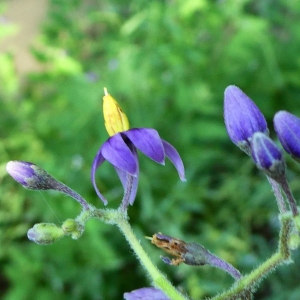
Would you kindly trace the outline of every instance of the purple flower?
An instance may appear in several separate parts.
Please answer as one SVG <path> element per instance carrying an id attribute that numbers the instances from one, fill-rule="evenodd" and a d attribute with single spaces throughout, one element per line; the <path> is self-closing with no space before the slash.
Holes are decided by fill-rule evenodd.
<path id="1" fill-rule="evenodd" d="M 275 143 L 267 136 L 260 132 L 258 132 L 253 135 L 251 143 L 251 155 L 257 167 L 263 171 L 272 178 L 277 179 L 282 178 L 285 174 L 285 165 L 282 153 Z"/>
<path id="2" fill-rule="evenodd" d="M 124 299 L 127 300 L 170 300 L 161 290 L 154 288 L 142 288 L 133 291 L 129 293 L 124 293 Z"/>
<path id="3" fill-rule="evenodd" d="M 280 141 L 282 145 L 286 152 L 290 154 L 293 158 L 299 161 L 300 157 L 300 119 L 294 115 L 286 111 L 280 111 L 275 114 L 274 119 L 274 124 L 275 130 Z"/>
<path id="4" fill-rule="evenodd" d="M 138 158 L 137 153 L 137 149 L 156 162 L 164 165 L 165 157 L 169 158 L 176 168 L 182 181 L 185 181 L 185 176 L 183 163 L 176 149 L 172 145 L 160 138 L 159 134 L 156 130 L 149 128 L 135 128 L 120 132 L 119 132 L 109 138 L 100 148 L 93 162 L 91 174 L 92 182 L 97 194 L 106 206 L 107 201 L 96 186 L 95 173 L 98 167 L 106 160 L 114 166 L 121 181 L 128 198 L 128 202 L 132 205 L 135 199 L 137 190 L 139 170 Z"/>
<path id="5" fill-rule="evenodd" d="M 268 133 L 267 123 L 263 115 L 258 108 L 254 102 L 241 90 L 237 86 L 230 85 L 225 89 L 224 98 L 224 116 L 226 128 L 230 138 L 235 144 L 248 154 L 250 154 L 250 142 L 253 135 L 256 132 Z"/>

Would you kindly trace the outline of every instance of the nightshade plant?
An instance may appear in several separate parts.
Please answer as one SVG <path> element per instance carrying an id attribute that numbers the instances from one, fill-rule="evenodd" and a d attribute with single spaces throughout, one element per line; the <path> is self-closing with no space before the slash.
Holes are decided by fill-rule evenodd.
<path id="1" fill-rule="evenodd" d="M 133 291 L 124 293 L 124 299 L 131 300 L 143 299 L 164 300 L 172 299 L 177 300 L 190 299 L 185 293 L 176 289 L 162 273 L 154 265 L 133 232 L 129 222 L 128 213 L 129 205 L 133 205 L 136 197 L 139 173 L 137 149 L 159 164 L 164 164 L 165 157 L 169 158 L 177 170 L 181 180 L 185 181 L 184 165 L 176 149 L 170 144 L 162 139 L 156 130 L 149 128 L 134 128 L 130 129 L 128 119 L 114 98 L 104 88 L 103 109 L 106 129 L 110 137 L 100 148 L 92 164 L 91 175 L 91 180 L 97 194 L 104 204 L 109 203 L 97 186 L 95 174 L 97 170 L 105 160 L 113 165 L 119 177 L 124 190 L 124 195 L 117 210 L 97 208 L 88 203 L 82 196 L 54 178 L 45 171 L 33 163 L 22 161 L 11 161 L 7 163 L 7 172 L 18 182 L 26 188 L 36 190 L 56 190 L 72 197 L 82 206 L 82 212 L 74 219 L 68 219 L 60 226 L 50 223 L 35 224 L 28 232 L 28 238 L 32 241 L 44 245 L 50 244 L 65 236 L 77 239 L 83 234 L 86 222 L 91 218 L 96 218 L 106 223 L 116 225 L 123 234 L 150 278 L 152 287 L 139 288 Z M 233 285 L 226 291 L 210 299 L 216 300 L 227 299 L 252 299 L 259 284 L 270 272 L 275 270 L 278 266 L 291 263 L 291 251 L 300 247 L 300 220 L 297 204 L 289 187 L 286 175 L 286 167 L 282 151 L 268 135 L 269 132 L 265 118 L 253 101 L 236 86 L 230 86 L 225 89 L 224 110 L 224 116 L 226 128 L 231 140 L 247 154 L 251 157 L 258 169 L 265 173 L 268 180 L 272 187 L 279 210 L 279 220 L 281 224 L 277 251 L 268 259 L 248 274 L 243 274 L 230 264 L 213 254 L 198 243 L 184 241 L 158 232 L 151 237 L 147 237 L 152 243 L 172 256 L 172 258 L 161 256 L 162 261 L 169 265 L 176 266 L 183 263 L 192 266 L 210 265 L 226 272 L 234 279 Z M 284 110 L 276 114 L 274 118 L 275 130 L 284 149 L 296 160 L 300 160 L 300 119 Z"/>

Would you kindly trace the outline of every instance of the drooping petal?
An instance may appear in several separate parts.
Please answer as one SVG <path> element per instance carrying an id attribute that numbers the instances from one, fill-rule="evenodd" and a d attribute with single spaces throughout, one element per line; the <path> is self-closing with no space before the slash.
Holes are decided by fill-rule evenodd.
<path id="1" fill-rule="evenodd" d="M 123 204 L 123 208 L 127 208 L 128 204 L 133 205 L 134 201 L 135 200 L 138 186 L 138 183 L 139 167 L 137 172 L 137 176 L 133 176 L 130 174 L 120 169 L 116 168 L 115 168 L 118 175 L 123 186 L 124 190 Z M 137 153 L 135 148 L 133 146 L 133 153 L 137 158 Z"/>
<path id="2" fill-rule="evenodd" d="M 138 163 L 137 158 L 133 154 L 120 133 L 119 133 L 109 138 L 102 146 L 101 149 L 101 153 L 104 158 L 114 166 L 135 176 L 137 175 Z"/>
<path id="3" fill-rule="evenodd" d="M 133 291 L 129 293 L 124 293 L 124 299 L 127 300 L 170 300 L 161 290 L 154 288 L 142 288 Z"/>
<path id="4" fill-rule="evenodd" d="M 178 172 L 181 181 L 186 181 L 185 176 L 185 172 L 183 163 L 179 154 L 175 148 L 169 143 L 164 140 L 161 140 L 163 144 L 165 154 L 171 161 L 174 165 Z"/>
<path id="5" fill-rule="evenodd" d="M 138 184 L 139 170 L 139 166 L 137 163 L 137 172 L 136 176 L 132 176 L 131 174 L 127 173 L 122 170 L 115 168 L 124 188 L 124 193 L 123 202 L 125 201 L 124 205 L 127 209 L 128 204 L 133 205 L 136 196 Z M 138 159 L 137 152 L 136 148 L 132 145 L 129 146 L 132 152 L 136 159 Z"/>
<path id="6" fill-rule="evenodd" d="M 164 164 L 164 157 L 165 159 L 164 151 L 161 138 L 156 130 L 149 128 L 134 128 L 127 131 L 122 132 L 121 134 L 125 135 L 140 151 L 153 160 L 158 163 L 163 164 Z"/>
<path id="7" fill-rule="evenodd" d="M 98 196 L 102 201 L 105 204 L 103 205 L 107 205 L 108 201 L 107 200 L 101 193 L 98 188 L 96 184 L 95 174 L 97 169 L 105 160 L 101 152 L 102 150 L 102 146 L 98 151 L 92 165 L 91 174 L 91 178 L 93 186 Z"/>
<path id="8" fill-rule="evenodd" d="M 122 183 L 122 185 L 124 189 L 124 197 L 129 194 L 129 196 L 127 198 L 128 202 L 127 205 L 127 207 L 129 202 L 132 206 L 136 197 L 137 190 L 138 184 L 138 173 L 137 176 L 133 176 L 130 174 L 122 170 L 115 168 L 118 175 Z"/>

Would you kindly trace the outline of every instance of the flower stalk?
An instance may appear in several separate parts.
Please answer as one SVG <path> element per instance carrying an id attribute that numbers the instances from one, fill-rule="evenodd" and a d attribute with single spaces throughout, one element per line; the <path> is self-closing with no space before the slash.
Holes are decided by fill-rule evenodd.
<path id="1" fill-rule="evenodd" d="M 210 299 L 213 300 L 224 300 L 237 299 L 236 296 L 242 295 L 246 292 L 252 291 L 252 293 L 256 290 L 257 286 L 264 277 L 269 273 L 275 270 L 279 266 L 283 264 L 287 264 L 291 262 L 291 251 L 289 247 L 289 239 L 291 235 L 293 227 L 293 217 L 288 213 L 281 216 L 281 228 L 279 238 L 278 248 L 277 252 L 268 259 L 249 274 L 242 277 L 242 279 L 236 282 L 231 289 L 219 295 Z"/>
<path id="2" fill-rule="evenodd" d="M 122 233 L 137 256 L 141 264 L 149 274 L 152 280 L 154 286 L 162 290 L 170 299 L 175 300 L 186 300 L 188 299 L 177 290 L 167 279 L 157 268 L 153 263 L 141 245 L 139 241 L 135 235 L 127 219 L 121 213 L 116 220 L 116 224 Z"/>
<path id="3" fill-rule="evenodd" d="M 286 205 L 279 185 L 275 180 L 268 176 L 267 177 L 267 178 L 272 188 L 272 190 L 276 199 L 280 214 L 282 215 L 286 213 L 287 211 Z"/>

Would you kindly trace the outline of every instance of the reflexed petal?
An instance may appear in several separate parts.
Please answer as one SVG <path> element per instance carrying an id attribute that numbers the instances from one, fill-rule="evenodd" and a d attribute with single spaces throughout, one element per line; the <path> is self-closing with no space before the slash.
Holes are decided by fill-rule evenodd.
<path id="1" fill-rule="evenodd" d="M 143 153 L 147 156 L 149 157 L 156 162 L 162 164 L 164 164 L 164 151 L 161 139 L 157 131 L 153 129 L 149 128 L 134 128 L 127 131 L 120 133 L 122 134 L 128 137 L 128 138 L 134 145 L 137 148 Z"/>
<path id="2" fill-rule="evenodd" d="M 178 172 L 179 176 L 182 181 L 186 181 L 185 176 L 185 172 L 183 163 L 179 154 L 175 148 L 169 143 L 164 140 L 162 140 L 163 145 L 165 154 L 171 161 L 174 165 Z"/>
<path id="3" fill-rule="evenodd" d="M 129 147 L 125 142 L 120 133 L 118 133 L 110 138 L 103 144 L 101 148 L 101 152 L 102 156 L 114 166 L 120 169 L 129 173 L 135 177 L 137 173 L 137 168 L 138 163 L 137 159 L 133 154 Z"/>
<path id="4" fill-rule="evenodd" d="M 300 158 L 300 119 L 294 115 L 286 111 L 280 111 L 275 114 L 274 119 L 274 124 L 275 130 L 280 141 L 282 145 L 286 152 L 292 155 L 292 157 L 299 160 Z"/>
<path id="5" fill-rule="evenodd" d="M 225 89 L 224 98 L 224 116 L 226 128 L 230 138 L 237 145 L 244 151 L 249 154 L 249 148 L 248 144 L 252 136 L 255 132 L 259 132 L 268 133 L 267 124 L 265 118 L 256 105 L 242 90 L 235 86 L 231 85 Z"/>
<path id="6" fill-rule="evenodd" d="M 130 174 L 120 169 L 116 168 L 115 168 L 120 179 L 122 183 L 124 190 L 124 196 L 128 193 L 130 193 L 126 207 L 127 207 L 129 202 L 132 206 L 136 197 L 137 189 L 138 185 L 139 165 L 136 166 L 138 167 L 136 176 L 133 176 Z M 132 152 L 134 156 L 138 159 L 137 156 L 137 152 L 134 146 L 132 144 Z M 128 180 L 131 179 L 131 182 Z M 130 177 L 131 175 L 131 178 L 128 177 Z"/>
<path id="7" fill-rule="evenodd" d="M 102 195 L 97 187 L 95 177 L 95 173 L 97 169 L 105 160 L 101 153 L 102 148 L 100 148 L 97 153 L 92 165 L 91 173 L 91 177 L 92 183 L 97 194 L 99 198 L 103 201 L 104 205 L 107 205 L 108 202 L 106 198 Z"/>
<path id="8" fill-rule="evenodd" d="M 161 290 L 154 288 L 142 288 L 133 291 L 129 293 L 124 293 L 124 299 L 127 300 L 170 300 Z"/>

